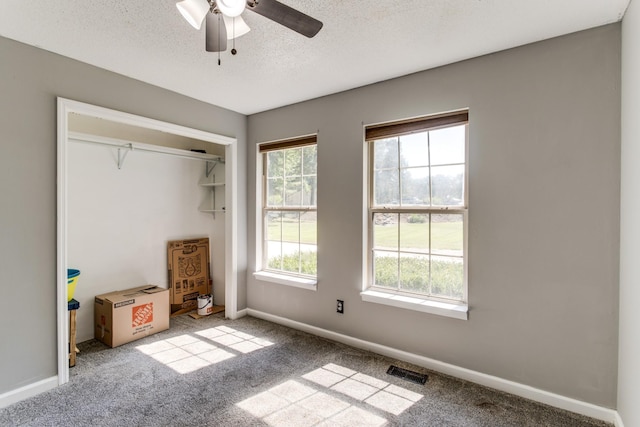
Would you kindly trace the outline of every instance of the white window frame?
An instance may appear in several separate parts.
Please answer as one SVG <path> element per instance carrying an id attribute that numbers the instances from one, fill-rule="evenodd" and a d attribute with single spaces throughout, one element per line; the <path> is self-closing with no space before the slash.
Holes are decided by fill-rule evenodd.
<path id="1" fill-rule="evenodd" d="M 317 145 L 317 135 L 313 134 L 285 140 L 271 141 L 256 145 L 256 270 L 253 274 L 257 280 L 289 286 L 313 291 L 317 291 L 317 276 L 281 271 L 268 268 L 266 250 L 264 246 L 266 242 L 266 218 L 267 212 L 272 210 L 285 211 L 293 211 L 302 213 L 312 211 L 317 212 L 317 198 L 316 206 L 311 208 L 307 207 L 293 208 L 289 207 L 275 208 L 267 208 L 266 203 L 266 152 L 261 152 L 261 147 L 269 146 L 272 150 L 277 149 L 295 148 L 295 146 Z M 317 190 L 317 157 L 316 159 L 316 192 Z"/>
<path id="2" fill-rule="evenodd" d="M 469 308 L 468 301 L 468 209 L 469 193 L 468 189 L 469 163 L 469 133 L 468 110 L 463 110 L 403 121 L 365 126 L 364 148 L 365 166 L 364 186 L 366 195 L 364 211 L 367 218 L 364 233 L 366 241 L 363 247 L 366 252 L 364 256 L 366 263 L 363 270 L 364 281 L 361 296 L 362 300 L 366 302 L 375 303 L 463 320 L 467 320 Z M 374 170 L 373 159 L 373 141 L 384 137 L 366 138 L 367 130 L 391 126 L 403 127 L 406 123 L 408 131 L 403 134 L 422 132 L 465 124 L 465 157 L 464 196 L 463 207 L 444 207 L 432 206 L 425 208 L 395 206 L 391 208 L 383 206 L 373 207 L 374 188 L 373 177 Z M 384 288 L 374 286 L 373 233 L 374 228 L 373 219 L 374 214 L 382 212 L 407 214 L 416 213 L 429 213 L 436 214 L 441 213 L 462 214 L 463 221 L 463 295 L 461 300 L 448 299 L 429 295 Z M 454 120 L 460 120 L 466 113 L 467 121 L 460 121 L 447 124 L 448 117 Z M 432 127 L 427 124 L 431 121 Z"/>

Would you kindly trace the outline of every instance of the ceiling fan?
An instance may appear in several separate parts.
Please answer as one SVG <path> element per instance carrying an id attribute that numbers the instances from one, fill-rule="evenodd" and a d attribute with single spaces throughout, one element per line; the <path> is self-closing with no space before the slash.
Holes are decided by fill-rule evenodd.
<path id="1" fill-rule="evenodd" d="M 323 26 L 322 22 L 276 0 L 183 0 L 176 3 L 177 8 L 186 20 L 195 28 L 199 30 L 205 21 L 206 45 L 206 52 L 221 52 L 227 50 L 227 40 L 233 40 L 251 31 L 240 15 L 247 9 L 274 21 L 309 38 L 314 37 Z M 230 53 L 236 54 L 235 47 Z"/>

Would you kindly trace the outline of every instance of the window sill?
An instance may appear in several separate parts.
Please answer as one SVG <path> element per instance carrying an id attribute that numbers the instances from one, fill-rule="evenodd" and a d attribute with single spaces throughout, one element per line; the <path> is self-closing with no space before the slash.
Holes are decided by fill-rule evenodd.
<path id="1" fill-rule="evenodd" d="M 274 272 L 259 271 L 253 273 L 254 277 L 258 280 L 289 286 L 315 291 L 317 290 L 317 280 L 274 273 Z"/>
<path id="2" fill-rule="evenodd" d="M 394 293 L 371 290 L 361 292 L 362 301 L 376 303 L 411 310 L 464 320 L 468 320 L 468 305 L 461 305 L 419 298 L 417 297 Z"/>

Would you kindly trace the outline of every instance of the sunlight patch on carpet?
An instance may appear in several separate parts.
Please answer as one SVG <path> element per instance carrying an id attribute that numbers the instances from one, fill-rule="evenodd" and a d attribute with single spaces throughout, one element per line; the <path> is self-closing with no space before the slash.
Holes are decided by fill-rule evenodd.
<path id="1" fill-rule="evenodd" d="M 395 415 L 399 415 L 421 399 L 423 395 L 376 378 L 336 364 L 328 364 L 302 376 L 303 381 L 289 380 L 236 404 L 240 408 L 269 425 L 274 427 L 297 426 L 382 426 L 388 423 L 386 419 L 365 408 L 370 407 Z M 335 396 L 336 392 L 342 398 Z"/>
<path id="2" fill-rule="evenodd" d="M 241 353 L 245 354 L 273 345 L 274 343 L 268 340 L 261 338 L 224 326 L 220 326 L 197 332 L 196 334 Z"/>
<path id="3" fill-rule="evenodd" d="M 224 326 L 220 326 L 196 332 L 197 336 L 186 334 L 154 342 L 154 343 L 137 346 L 136 349 L 144 354 L 169 367 L 179 374 L 187 374 L 237 356 L 249 353 L 273 345 L 270 341 Z"/>

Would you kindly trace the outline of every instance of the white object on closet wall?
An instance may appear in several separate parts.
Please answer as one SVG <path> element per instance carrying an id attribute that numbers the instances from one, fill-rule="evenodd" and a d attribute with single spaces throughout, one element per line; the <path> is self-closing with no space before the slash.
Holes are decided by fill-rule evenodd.
<path id="1" fill-rule="evenodd" d="M 214 219 L 216 213 L 222 213 L 226 212 L 226 208 L 224 205 L 224 191 L 218 191 L 220 190 L 224 190 L 225 183 L 222 179 L 225 175 L 225 166 L 223 158 L 217 160 L 207 161 L 205 165 L 205 174 L 204 181 L 200 181 L 200 185 L 208 190 L 207 194 L 204 201 L 199 208 L 199 211 L 213 214 Z"/>

